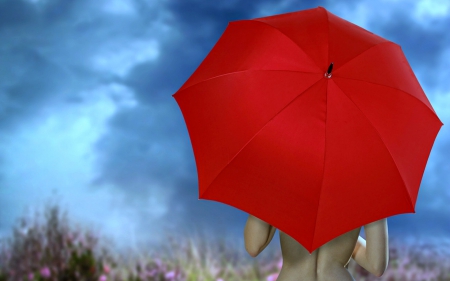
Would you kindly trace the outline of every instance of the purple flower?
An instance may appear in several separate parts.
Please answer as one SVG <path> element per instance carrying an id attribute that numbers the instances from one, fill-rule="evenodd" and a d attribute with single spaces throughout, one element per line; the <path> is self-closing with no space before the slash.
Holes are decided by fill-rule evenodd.
<path id="1" fill-rule="evenodd" d="M 33 280 L 34 278 L 34 274 L 33 273 L 29 273 L 28 278 L 28 280 Z"/>
<path id="2" fill-rule="evenodd" d="M 170 271 L 169 273 L 168 271 L 165 275 L 165 278 L 169 279 L 173 279 L 175 276 L 175 271 Z"/>
<path id="3" fill-rule="evenodd" d="M 283 259 L 281 258 L 278 263 L 277 265 L 278 269 L 281 269 L 283 264 Z"/>
<path id="4" fill-rule="evenodd" d="M 161 267 L 162 265 L 162 263 L 160 259 L 159 258 L 155 258 L 154 260 L 158 267 Z"/>
<path id="5" fill-rule="evenodd" d="M 149 273 L 148 271 L 148 275 L 152 277 L 156 275 L 158 272 L 156 269 L 152 269 Z"/>
<path id="6" fill-rule="evenodd" d="M 107 276 L 102 274 L 99 278 L 99 281 L 106 281 L 107 280 Z"/>
<path id="7" fill-rule="evenodd" d="M 103 271 L 107 274 L 110 272 L 110 267 L 109 266 L 105 264 L 103 267 Z"/>
<path id="8" fill-rule="evenodd" d="M 50 277 L 51 273 L 49 268 L 47 267 L 45 267 L 41 269 L 40 272 L 41 276 L 45 278 L 46 278 Z"/>
<path id="9" fill-rule="evenodd" d="M 276 278 L 277 280 L 279 274 L 278 273 L 274 273 L 270 275 L 269 275 L 266 280 L 269 281 L 276 281 Z"/>

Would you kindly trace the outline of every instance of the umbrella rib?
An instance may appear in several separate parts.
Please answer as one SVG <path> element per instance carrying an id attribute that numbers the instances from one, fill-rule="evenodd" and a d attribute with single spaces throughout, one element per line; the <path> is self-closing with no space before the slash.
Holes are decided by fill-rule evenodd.
<path id="1" fill-rule="evenodd" d="M 318 204 L 316 212 L 316 216 L 314 224 L 313 237 L 310 247 L 313 248 L 315 236 L 315 234 L 317 227 L 317 223 L 318 215 L 320 208 L 320 199 L 322 194 L 323 184 L 323 176 L 325 171 L 326 149 L 326 139 L 327 141 L 326 134 L 327 129 L 328 107 L 328 95 L 326 95 L 326 105 L 325 128 L 325 133 L 324 152 L 324 156 L 322 174 L 322 178 L 320 186 L 319 196 L 318 200 Z M 329 20 L 328 11 L 324 9 L 327 25 L 328 32 L 327 33 L 327 63 L 329 63 L 329 54 L 330 50 L 329 46 L 330 36 L 330 24 Z"/>
<path id="2" fill-rule="evenodd" d="M 318 202 L 318 204 L 316 212 L 316 216 L 314 224 L 313 237 L 312 244 L 309 246 L 313 247 L 315 238 L 315 233 L 317 228 L 317 224 L 318 214 L 320 209 L 320 205 L 323 186 L 323 176 L 325 171 L 326 155 L 326 143 L 327 139 L 326 136 L 327 130 L 328 108 L 328 95 L 326 95 L 326 105 L 325 128 L 325 133 L 324 152 L 324 156 L 322 174 Z M 329 11 L 325 10 L 325 14 L 326 18 L 328 31 L 327 34 L 328 38 L 327 39 L 327 61 L 329 64 L 329 54 L 330 50 L 329 46 L 330 36 L 330 24 L 329 19 L 328 12 Z"/>
<path id="3" fill-rule="evenodd" d="M 319 214 L 320 206 L 320 199 L 322 194 L 324 174 L 325 170 L 326 150 L 326 145 L 327 139 L 326 135 L 327 131 L 328 108 L 328 92 L 327 90 L 326 101 L 326 107 L 325 126 L 325 133 L 324 150 L 323 167 L 320 188 L 319 196 L 318 201 L 318 205 L 316 213 L 316 217 L 314 225 L 313 238 L 312 245 L 311 243 L 311 248 L 312 248 L 314 244 L 315 234 L 317 226 L 318 212 Z"/>
<path id="4" fill-rule="evenodd" d="M 405 187 L 405 191 L 406 193 L 412 208 L 414 211 L 414 205 L 412 201 L 411 197 L 408 191 L 407 190 L 407 186 L 403 177 L 400 172 L 398 168 L 398 166 L 389 149 L 385 144 L 384 146 L 388 152 L 388 153 L 391 158 L 397 169 L 396 170 L 398 173 Z M 385 143 L 380 133 L 370 120 L 358 106 L 343 90 L 336 82 L 335 84 L 355 106 L 361 113 L 372 126 L 372 127 L 376 132 L 379 137 L 383 142 L 383 144 Z"/>
<path id="5" fill-rule="evenodd" d="M 319 71 L 320 71 L 321 67 L 318 65 L 317 64 L 314 59 L 311 58 L 303 49 L 300 45 L 296 42 L 288 35 L 276 27 L 266 22 L 257 20 L 253 20 L 264 24 L 276 30 L 285 36 L 292 42 L 296 45 L 297 45 L 300 50 L 316 65 Z"/>
<path id="6" fill-rule="evenodd" d="M 304 90 L 294 98 L 281 109 L 269 120 L 268 120 L 266 124 L 259 129 L 246 143 L 242 147 L 224 166 L 220 171 L 214 178 L 210 183 L 208 186 L 208 188 L 212 185 L 225 168 L 229 165 L 250 142 L 265 128 L 275 117 L 292 103 L 300 96 L 322 80 L 322 76 L 320 78 L 306 89 Z"/>
<path id="7" fill-rule="evenodd" d="M 208 78 L 200 81 L 188 86 L 185 88 L 179 90 L 174 94 L 171 96 L 175 96 L 175 95 L 201 83 L 218 78 L 229 75 L 252 71 L 271 71 L 290 72 L 305 73 L 316 74 L 321 72 L 312 72 L 293 70 L 288 70 L 264 69 L 244 69 L 246 70 L 235 71 L 226 73 L 211 77 Z"/>
<path id="8" fill-rule="evenodd" d="M 391 41 L 383 41 L 366 49 L 357 55 L 354 56 L 349 60 L 345 62 L 339 66 L 336 66 L 334 70 L 335 70 L 335 72 L 340 68 L 344 67 L 344 66 L 363 54 L 372 49 L 383 44 L 390 43 L 395 45 L 399 47 L 400 47 L 399 45 Z"/>
<path id="9" fill-rule="evenodd" d="M 398 90 L 398 91 L 408 95 L 417 100 L 422 104 L 424 104 L 437 119 L 442 123 L 433 109 L 431 108 L 418 98 L 415 96 L 405 91 L 395 87 L 389 86 L 383 84 L 372 82 L 364 80 L 346 77 L 338 76 L 335 77 L 338 78 L 352 80 L 359 81 L 367 83 L 381 86 L 393 89 Z M 427 101 L 429 102 L 428 98 Z M 431 106 L 431 103 L 430 104 Z"/>

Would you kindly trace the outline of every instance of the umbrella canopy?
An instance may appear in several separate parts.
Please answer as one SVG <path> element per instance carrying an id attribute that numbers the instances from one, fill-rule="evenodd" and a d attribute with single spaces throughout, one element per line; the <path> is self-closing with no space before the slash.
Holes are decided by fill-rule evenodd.
<path id="1" fill-rule="evenodd" d="M 173 96 L 181 109 L 190 136 L 197 167 L 200 198 L 224 203 L 256 216 L 291 236 L 311 252 L 336 237 L 358 227 L 392 215 L 415 212 L 415 205 L 424 170 L 435 139 L 442 125 L 407 61 L 400 46 L 332 14 L 321 6 L 317 8 L 267 17 L 230 22 L 222 36 L 194 73 Z"/>

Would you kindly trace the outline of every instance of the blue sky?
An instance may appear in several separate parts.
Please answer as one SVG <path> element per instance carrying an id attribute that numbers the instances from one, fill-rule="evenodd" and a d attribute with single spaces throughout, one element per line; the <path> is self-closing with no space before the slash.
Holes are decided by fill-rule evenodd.
<path id="1" fill-rule="evenodd" d="M 182 235 L 197 227 L 209 232 L 227 236 L 241 242 L 247 214 L 230 206 L 215 202 L 198 200 L 196 169 L 190 141 L 181 112 L 172 96 L 206 56 L 225 29 L 229 21 L 253 18 L 323 6 L 331 12 L 400 45 L 436 112 L 444 124 L 437 137 L 425 171 L 416 206 L 416 214 L 401 214 L 388 219 L 390 237 L 418 236 L 429 238 L 450 236 L 450 161 L 450 131 L 446 124 L 450 124 L 450 34 L 450 5 L 448 1 L 410 1 L 406 0 L 358 1 L 284 1 L 104 0 L 93 1 L 33 0 L 0 0 L 0 236 L 8 236 L 16 220 L 24 214 L 40 208 L 56 191 L 57 199 L 73 220 L 89 225 L 116 241 L 118 246 L 157 245 L 163 243 L 165 234 Z M 279 244 L 277 235 L 271 245 Z"/>

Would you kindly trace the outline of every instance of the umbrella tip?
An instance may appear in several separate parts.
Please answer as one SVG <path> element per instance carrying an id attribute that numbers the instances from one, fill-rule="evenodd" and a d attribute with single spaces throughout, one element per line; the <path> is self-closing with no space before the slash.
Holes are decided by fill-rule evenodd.
<path id="1" fill-rule="evenodd" d="M 333 62 L 331 62 L 330 66 L 328 68 L 327 72 L 325 73 L 325 77 L 330 78 L 331 78 L 332 74 L 331 74 L 333 67 Z"/>

